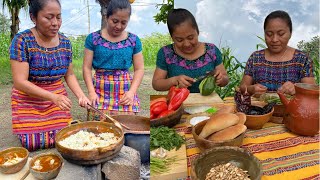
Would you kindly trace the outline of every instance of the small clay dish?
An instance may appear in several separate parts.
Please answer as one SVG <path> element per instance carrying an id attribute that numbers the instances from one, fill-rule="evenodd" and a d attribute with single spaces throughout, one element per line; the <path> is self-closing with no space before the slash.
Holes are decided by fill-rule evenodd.
<path id="1" fill-rule="evenodd" d="M 25 165 L 28 159 L 29 153 L 29 152 L 26 148 L 20 147 L 13 147 L 2 150 L 0 153 L 0 172 L 2 172 L 4 174 L 12 174 L 17 172 L 21 170 Z"/>
<path id="2" fill-rule="evenodd" d="M 43 180 L 52 179 L 56 177 L 59 173 L 62 167 L 63 163 L 63 158 L 59 155 L 55 153 L 43 153 L 33 157 L 30 161 L 29 165 L 29 169 L 31 173 L 35 178 Z"/>

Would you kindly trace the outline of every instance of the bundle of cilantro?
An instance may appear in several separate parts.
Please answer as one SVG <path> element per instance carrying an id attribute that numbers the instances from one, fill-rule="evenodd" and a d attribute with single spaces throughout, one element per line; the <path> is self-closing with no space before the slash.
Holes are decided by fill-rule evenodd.
<path id="1" fill-rule="evenodd" d="M 152 128 L 150 130 L 150 150 L 153 150 L 158 148 L 161 147 L 169 151 L 175 148 L 176 148 L 177 151 L 185 141 L 184 140 L 182 136 L 177 133 L 174 129 L 166 127 L 160 126 L 162 127 Z"/>

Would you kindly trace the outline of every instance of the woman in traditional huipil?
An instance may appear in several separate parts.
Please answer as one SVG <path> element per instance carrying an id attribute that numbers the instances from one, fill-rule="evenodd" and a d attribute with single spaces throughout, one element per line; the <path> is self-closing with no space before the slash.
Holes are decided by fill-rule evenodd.
<path id="1" fill-rule="evenodd" d="M 72 63 L 72 51 L 71 44 L 68 38 L 59 32 L 61 24 L 61 6 L 59 0 L 31 0 L 29 3 L 29 11 L 31 19 L 35 25 L 33 28 L 18 33 L 13 39 L 10 46 L 10 56 L 13 80 L 12 99 L 12 119 L 13 133 L 17 134 L 23 146 L 30 151 L 41 149 L 54 147 L 55 144 L 54 139 L 57 132 L 64 127 L 72 120 L 70 112 L 71 105 L 71 100 L 67 97 L 67 93 L 62 80 L 63 77 L 69 87 L 79 100 L 79 105 L 85 107 L 90 102 L 81 89 L 73 72 Z"/>
<path id="2" fill-rule="evenodd" d="M 140 102 L 136 93 L 141 82 L 144 72 L 144 65 L 142 51 L 142 45 L 138 36 L 125 30 L 129 22 L 131 11 L 131 6 L 128 0 L 111 0 L 106 8 L 102 10 L 104 24 L 101 29 L 88 35 L 85 42 L 85 51 L 83 67 L 83 76 L 89 92 L 89 98 L 93 105 L 108 114 L 134 114 L 140 112 Z M 95 120 L 97 120 L 94 112 L 90 111 L 88 115 L 89 119 L 93 116 Z M 133 65 L 134 73 L 132 78 L 129 72 L 129 68 Z M 92 78 L 92 69 L 96 70 Z"/>
<path id="3" fill-rule="evenodd" d="M 221 52 L 216 45 L 212 43 L 202 42 L 198 42 L 199 30 L 196 20 L 193 15 L 186 9 L 178 8 L 180 9 L 174 9 L 168 13 L 167 24 L 169 32 L 174 43 L 162 47 L 158 52 L 156 64 L 156 68 L 154 72 L 152 83 L 154 89 L 160 91 L 165 91 L 169 90 L 171 86 L 187 87 L 192 93 L 196 93 L 200 92 L 199 87 L 200 81 L 195 82 L 195 78 L 205 75 L 209 72 L 213 71 L 212 75 L 215 80 L 215 84 L 221 87 L 227 85 L 229 81 L 228 76 L 223 64 Z"/>
<path id="4" fill-rule="evenodd" d="M 250 57 L 247 62 L 243 78 L 241 84 L 241 89 L 244 93 L 245 89 L 251 94 L 261 95 L 268 91 L 276 91 L 278 90 L 284 93 L 292 95 L 295 94 L 294 83 L 299 83 L 297 82 L 315 84 L 315 80 L 313 72 L 313 61 L 309 58 L 307 54 L 297 49 L 287 46 L 292 34 L 292 22 L 288 13 L 284 11 L 279 10 L 271 13 L 265 18 L 264 25 L 264 31 L 267 48 L 265 49 L 254 52 Z"/>

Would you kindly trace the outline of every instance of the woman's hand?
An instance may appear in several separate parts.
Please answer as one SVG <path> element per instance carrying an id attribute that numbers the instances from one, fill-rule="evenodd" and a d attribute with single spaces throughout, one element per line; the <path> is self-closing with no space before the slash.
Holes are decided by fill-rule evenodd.
<path id="1" fill-rule="evenodd" d="M 212 76 L 214 76 L 216 85 L 220 86 L 220 87 L 227 84 L 228 82 L 228 77 L 226 75 L 219 71 L 215 71 L 214 75 Z"/>
<path id="2" fill-rule="evenodd" d="M 89 101 L 91 105 L 96 106 L 94 105 L 99 104 L 98 97 L 96 93 L 94 92 L 88 94 L 90 95 L 87 97 L 89 97 Z"/>
<path id="3" fill-rule="evenodd" d="M 120 100 L 119 104 L 120 103 L 122 105 L 133 105 L 134 93 L 131 91 L 127 91 Z"/>
<path id="4" fill-rule="evenodd" d="M 257 95 L 259 96 L 267 92 L 267 87 L 264 86 L 260 84 L 255 84 L 253 85 L 252 85 L 249 87 L 253 89 L 250 90 L 250 94 Z"/>
<path id="5" fill-rule="evenodd" d="M 192 78 L 188 76 L 184 75 L 178 75 L 180 76 L 175 76 L 174 81 L 176 81 L 177 84 L 179 88 L 186 88 L 192 85 L 192 84 L 195 80 Z"/>
<path id="6" fill-rule="evenodd" d="M 90 100 L 85 96 L 84 95 L 78 98 L 78 102 L 80 106 L 85 108 L 88 109 L 89 109 L 88 103 L 89 104 L 91 104 Z"/>
<path id="7" fill-rule="evenodd" d="M 68 111 L 70 110 L 72 105 L 72 101 L 67 97 L 63 95 L 59 94 L 55 94 L 53 100 L 54 104 L 56 104 L 61 110 Z"/>
<path id="8" fill-rule="evenodd" d="M 288 81 L 284 83 L 278 90 L 278 91 L 286 94 L 293 95 L 295 94 L 295 90 L 294 85 L 292 82 Z"/>

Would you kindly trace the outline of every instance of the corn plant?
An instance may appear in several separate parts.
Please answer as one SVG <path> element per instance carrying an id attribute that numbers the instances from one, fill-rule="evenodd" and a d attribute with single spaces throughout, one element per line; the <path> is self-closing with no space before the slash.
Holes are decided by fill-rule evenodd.
<path id="1" fill-rule="evenodd" d="M 150 36 L 147 36 L 143 38 L 141 38 L 143 49 L 142 54 L 143 52 L 145 66 L 150 67 L 155 67 L 156 63 L 157 54 L 160 49 L 164 46 L 172 43 L 172 40 L 169 34 L 166 34 L 154 33 Z"/>
<path id="2" fill-rule="evenodd" d="M 241 82 L 245 66 L 245 62 L 243 62 L 241 63 L 236 57 L 232 55 L 232 49 L 229 47 L 224 47 L 220 48 L 222 55 L 222 61 L 225 68 L 227 72 L 229 79 L 229 83 L 224 87 L 220 87 L 216 88 L 215 92 L 223 99 L 226 97 L 231 96 L 233 96 L 235 91 L 235 87 L 239 86 Z"/>
<path id="3" fill-rule="evenodd" d="M 256 45 L 256 50 L 259 50 L 259 48 L 266 49 L 267 48 L 266 44 L 265 39 L 259 36 L 256 37 L 258 38 L 264 43 L 262 44 L 260 43 Z"/>
<path id="4" fill-rule="evenodd" d="M 319 86 L 320 84 L 320 73 L 319 56 L 319 48 L 320 48 L 319 44 L 320 38 L 319 36 L 316 36 L 312 38 L 311 41 L 307 42 L 303 41 L 298 42 L 298 43 L 297 47 L 301 50 L 307 53 L 309 56 L 313 61 L 314 74 L 316 79 L 316 82 Z"/>

